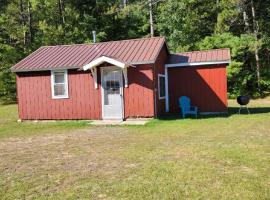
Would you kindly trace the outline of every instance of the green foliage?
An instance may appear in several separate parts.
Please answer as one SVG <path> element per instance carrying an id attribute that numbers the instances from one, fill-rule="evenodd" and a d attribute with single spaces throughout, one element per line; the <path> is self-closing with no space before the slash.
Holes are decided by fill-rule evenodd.
<path id="1" fill-rule="evenodd" d="M 12 102 L 16 99 L 16 92 L 15 75 L 10 73 L 9 67 L 13 62 L 14 59 L 18 58 L 18 53 L 17 55 L 16 49 L 8 45 L 2 44 L 0 44 L 0 101 L 3 101 L 7 103 Z"/>
<path id="2" fill-rule="evenodd" d="M 250 34 L 243 34 L 240 36 L 235 36 L 230 33 L 225 33 L 221 34 L 216 34 L 210 37 L 206 37 L 204 40 L 197 44 L 199 49 L 205 49 L 226 48 L 230 48 L 232 61 L 227 69 L 228 77 L 228 88 L 231 98 L 241 94 L 247 94 L 255 97 L 267 94 L 267 92 L 260 94 L 257 88 L 256 79 L 255 66 L 251 64 L 254 63 L 254 47 L 255 43 L 254 37 Z M 261 91 L 269 91 L 269 79 L 267 80 L 261 80 Z"/>
<path id="3" fill-rule="evenodd" d="M 214 31 L 215 23 L 216 13 L 215 11 L 216 5 L 214 1 L 207 0 L 203 1 L 199 0 L 181 0 L 183 1 L 175 0 L 170 0 L 163 4 L 158 7 L 157 18 L 157 26 L 158 30 L 161 35 L 165 35 L 168 39 L 169 45 L 174 51 L 183 51 L 190 50 L 195 48 L 195 44 L 206 36 L 211 35 Z"/>
<path id="4" fill-rule="evenodd" d="M 123 0 L 110 1 L 106 0 L 22 0 L 0 0 L 0 100 L 5 101 L 16 101 L 15 86 L 15 75 L 10 73 L 9 68 L 21 59 L 42 45 L 50 45 L 80 43 L 92 43 L 92 31 L 96 30 L 98 42 L 133 38 L 149 37 L 149 7 L 147 1 L 137 0 L 129 0 L 125 6 Z M 231 48 L 232 62 L 228 69 L 229 92 L 231 96 L 246 93 L 256 96 L 263 96 L 269 93 L 270 67 L 270 1 L 259 1 L 253 0 L 259 29 L 257 41 L 254 36 L 254 26 L 251 11 L 251 0 L 219 0 L 215 1 L 209 0 L 168 0 L 164 1 L 153 1 L 153 11 L 155 35 L 166 36 L 171 51 L 175 52 L 216 48 Z M 259 50 L 261 78 L 258 85 L 256 78 L 256 66 L 254 53 L 256 44 Z M 244 13 L 248 18 L 244 19 Z"/>

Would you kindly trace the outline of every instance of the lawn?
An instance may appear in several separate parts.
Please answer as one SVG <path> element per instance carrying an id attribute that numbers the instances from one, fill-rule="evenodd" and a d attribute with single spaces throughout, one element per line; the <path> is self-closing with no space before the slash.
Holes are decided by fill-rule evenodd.
<path id="1" fill-rule="evenodd" d="M 17 112 L 16 105 L 0 106 L 0 199 L 158 199 L 270 199 L 270 99 L 251 101 L 251 115 L 237 115 L 234 101 L 230 103 L 230 116 L 204 117 L 197 119 L 178 119 L 171 117 L 152 121 L 145 126 L 105 127 L 92 127 L 83 121 L 49 122 L 26 122 L 16 123 Z"/>

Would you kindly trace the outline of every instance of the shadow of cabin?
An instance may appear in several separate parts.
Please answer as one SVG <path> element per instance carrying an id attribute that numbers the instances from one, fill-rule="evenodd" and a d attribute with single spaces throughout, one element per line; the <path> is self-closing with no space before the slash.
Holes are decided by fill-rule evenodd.
<path id="1" fill-rule="evenodd" d="M 184 96 L 188 96 L 191 100 L 191 104 L 198 107 L 199 112 L 227 112 L 227 93 L 223 90 L 227 91 L 226 80 L 225 75 L 224 78 L 220 78 L 222 74 L 227 72 L 224 66 L 215 66 L 214 68 L 210 66 L 204 66 L 202 67 L 193 67 L 173 68 L 169 69 L 169 90 L 170 108 L 170 112 L 175 113 L 180 112 L 178 101 L 179 97 Z"/>

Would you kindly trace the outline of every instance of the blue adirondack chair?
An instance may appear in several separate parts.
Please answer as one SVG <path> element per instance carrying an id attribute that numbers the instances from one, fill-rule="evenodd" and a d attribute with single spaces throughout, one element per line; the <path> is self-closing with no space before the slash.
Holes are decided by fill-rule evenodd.
<path id="1" fill-rule="evenodd" d="M 194 106 L 191 106 L 190 102 L 190 98 L 189 98 L 186 96 L 181 96 L 179 99 L 179 106 L 181 109 L 183 118 L 185 118 L 186 114 L 195 115 L 197 119 L 198 110 L 198 107 Z"/>

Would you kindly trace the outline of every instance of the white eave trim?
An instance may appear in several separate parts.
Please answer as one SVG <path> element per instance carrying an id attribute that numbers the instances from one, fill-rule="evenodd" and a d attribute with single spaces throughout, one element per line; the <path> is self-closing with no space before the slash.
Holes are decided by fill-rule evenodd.
<path id="1" fill-rule="evenodd" d="M 114 66 L 118 67 L 122 69 L 125 83 L 125 87 L 128 87 L 128 80 L 127 71 L 127 67 L 132 66 L 128 64 L 127 64 L 106 56 L 102 56 L 94 60 L 88 64 L 82 67 L 84 71 L 91 69 L 90 70 L 92 74 L 94 79 L 94 83 L 95 89 L 98 89 L 97 73 L 97 69 L 96 67 L 106 62 Z"/>
<path id="2" fill-rule="evenodd" d="M 94 60 L 88 64 L 84 66 L 83 65 L 83 70 L 85 71 L 100 65 L 101 64 L 105 62 L 109 63 L 115 66 L 119 67 L 123 69 L 129 66 L 127 64 L 114 59 L 106 56 L 102 56 Z"/>
<path id="3" fill-rule="evenodd" d="M 184 63 L 177 63 L 169 64 L 165 64 L 165 67 L 180 67 L 195 66 L 201 66 L 208 65 L 223 64 L 228 64 L 232 61 L 228 60 L 225 60 L 227 61 L 218 61 L 204 62 L 200 62 Z"/>

